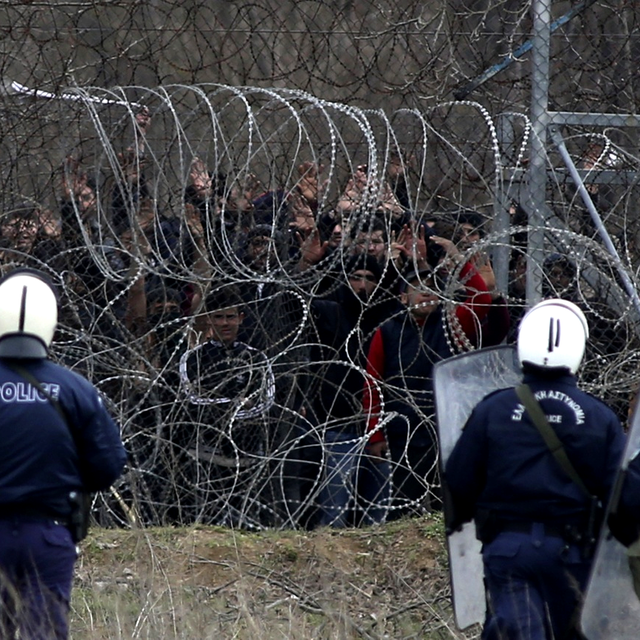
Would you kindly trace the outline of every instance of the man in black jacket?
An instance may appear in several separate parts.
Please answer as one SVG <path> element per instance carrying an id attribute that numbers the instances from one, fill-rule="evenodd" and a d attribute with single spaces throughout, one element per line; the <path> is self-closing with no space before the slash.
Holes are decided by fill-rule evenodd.
<path id="1" fill-rule="evenodd" d="M 388 300 L 380 300 L 384 293 L 379 288 L 381 269 L 375 256 L 360 254 L 351 257 L 345 264 L 346 283 L 340 289 L 337 301 L 316 300 L 311 306 L 317 333 L 317 344 L 311 353 L 313 378 L 309 385 L 312 390 L 308 417 L 316 424 L 323 442 L 324 454 L 324 473 L 319 498 L 320 524 L 344 528 L 349 522 L 349 516 L 358 504 L 362 509 L 364 523 L 381 523 L 388 507 L 383 497 L 388 493 L 388 463 L 379 457 L 374 460 L 367 455 L 364 419 L 362 413 L 362 395 L 365 382 L 366 354 L 375 330 L 388 318 L 393 309 Z"/>
<path id="2" fill-rule="evenodd" d="M 180 471 L 184 474 L 182 482 L 193 500 L 193 517 L 199 522 L 254 527 L 264 524 L 266 515 L 262 503 L 273 501 L 265 499 L 266 450 L 275 396 L 275 383 L 270 361 L 263 352 L 239 340 L 238 335 L 244 319 L 244 311 L 239 294 L 234 287 L 222 287 L 211 292 L 204 301 L 210 339 L 183 353 L 180 365 L 181 386 L 189 401 L 189 417 L 174 444 L 183 448 L 187 457 Z"/>

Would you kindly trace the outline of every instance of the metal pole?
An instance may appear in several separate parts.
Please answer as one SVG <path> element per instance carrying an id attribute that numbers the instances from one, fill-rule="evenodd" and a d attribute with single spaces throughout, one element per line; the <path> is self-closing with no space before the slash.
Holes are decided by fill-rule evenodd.
<path id="1" fill-rule="evenodd" d="M 502 61 L 493 65 L 471 81 L 454 91 L 454 97 L 458 100 L 464 100 L 474 90 L 521 58 L 532 49 L 533 45 L 532 41 L 528 40 L 515 50 L 507 54 Z M 597 0 L 584 0 L 573 7 L 566 13 L 551 23 L 550 30 L 552 33 L 568 22 L 585 9 L 592 5 Z"/>
<path id="2" fill-rule="evenodd" d="M 533 29 L 532 46 L 532 72 L 531 110 L 532 132 L 528 196 L 526 206 L 529 218 L 526 295 L 528 304 L 533 305 L 541 299 L 542 265 L 544 258 L 544 233 L 545 217 L 543 212 L 545 207 L 547 178 L 546 167 L 547 163 L 546 148 L 547 128 L 549 119 L 548 106 L 550 30 L 551 21 L 550 0 L 534 0 L 532 4 Z"/>
<path id="3" fill-rule="evenodd" d="M 637 291 L 624 266 L 621 261 L 617 250 L 607 231 L 595 206 L 566 147 L 564 140 L 562 136 L 556 127 L 550 127 L 550 131 L 553 141 L 570 173 L 580 195 L 607 250 L 612 257 L 617 270 L 631 301 L 638 312 L 640 312 L 640 299 Z"/>

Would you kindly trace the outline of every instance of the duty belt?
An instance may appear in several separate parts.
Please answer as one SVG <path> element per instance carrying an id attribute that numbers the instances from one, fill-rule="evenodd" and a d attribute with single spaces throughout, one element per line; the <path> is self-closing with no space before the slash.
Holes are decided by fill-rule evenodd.
<path id="1" fill-rule="evenodd" d="M 519 521 L 501 521 L 496 530 L 503 532 L 532 533 L 534 526 L 541 526 L 544 530 L 546 536 L 562 538 L 564 541 L 576 543 L 580 542 L 582 538 L 577 525 L 573 524 L 566 524 L 543 522 Z"/>

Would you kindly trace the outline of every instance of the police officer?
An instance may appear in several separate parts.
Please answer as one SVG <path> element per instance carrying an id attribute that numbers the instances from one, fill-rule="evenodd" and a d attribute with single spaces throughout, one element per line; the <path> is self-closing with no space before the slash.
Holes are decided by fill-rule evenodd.
<path id="1" fill-rule="evenodd" d="M 575 374 L 582 360 L 589 333 L 586 319 L 576 304 L 555 298 L 535 305 L 524 317 L 519 328 L 517 348 L 525 383 L 530 388 L 559 439 L 571 466 L 583 487 L 571 478 L 564 465 L 557 460 L 514 389 L 500 390 L 484 398 L 474 409 L 445 466 L 445 480 L 452 507 L 450 526 L 454 528 L 474 518 L 482 545 L 488 601 L 488 612 L 482 639 L 541 639 L 581 637 L 573 628 L 576 609 L 587 580 L 592 558 L 587 543 L 598 533 L 592 530 L 594 497 L 604 505 L 609 497 L 625 443 L 622 428 L 614 413 L 602 402 L 577 388 Z"/>
<path id="2" fill-rule="evenodd" d="M 57 299 L 44 275 L 34 271 L 16 270 L 0 281 L 0 570 L 2 574 L 0 636 L 4 638 L 63 639 L 68 635 L 68 615 L 74 565 L 77 553 L 71 525 L 75 514 L 73 496 L 107 489 L 121 474 L 126 458 L 118 428 L 109 415 L 94 387 L 84 378 L 48 360 L 48 352 L 57 322 Z"/>

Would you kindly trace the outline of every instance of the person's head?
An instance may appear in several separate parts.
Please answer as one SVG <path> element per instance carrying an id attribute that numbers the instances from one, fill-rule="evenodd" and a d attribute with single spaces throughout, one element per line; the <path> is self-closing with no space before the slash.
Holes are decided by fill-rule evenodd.
<path id="1" fill-rule="evenodd" d="M 440 282 L 436 273 L 430 268 L 418 270 L 412 269 L 405 275 L 400 296 L 401 302 L 406 306 L 413 317 L 417 320 L 423 319 L 430 315 L 437 307 L 440 303 L 440 298 L 439 294 L 440 286 Z"/>
<path id="2" fill-rule="evenodd" d="M 257 271 L 262 272 L 266 271 L 270 261 L 274 262 L 278 259 L 281 248 L 282 242 L 281 234 L 269 225 L 265 224 L 255 225 L 248 233 L 247 237 L 246 256 L 248 265 Z"/>
<path id="3" fill-rule="evenodd" d="M 21 252 L 27 253 L 31 252 L 39 232 L 40 226 L 38 212 L 31 208 L 13 211 L 1 218 L 0 223 L 0 234 L 10 247 Z"/>
<path id="4" fill-rule="evenodd" d="M 257 197 L 247 203 L 251 210 L 254 223 L 259 226 L 264 226 L 268 229 L 271 230 L 272 226 L 289 218 L 289 208 L 286 196 L 286 192 L 281 189 L 276 190 L 270 190 L 262 193 Z M 235 209 L 240 209 L 245 206 L 244 203 L 238 203 Z M 246 212 L 248 209 L 241 209 Z M 273 235 L 270 231 L 269 236 Z"/>
<path id="5" fill-rule="evenodd" d="M 77 187 L 74 193 L 75 199 L 82 218 L 84 219 L 95 211 L 97 206 L 97 201 L 95 189 L 87 181 Z"/>
<path id="6" fill-rule="evenodd" d="M 475 211 L 463 211 L 458 215 L 457 226 L 456 242 L 460 250 L 464 251 L 480 240 L 484 236 L 484 231 L 483 227 L 484 221 L 483 217 Z"/>
<path id="7" fill-rule="evenodd" d="M 544 261 L 543 266 L 544 277 L 545 275 L 544 289 L 552 294 L 561 295 L 570 291 L 575 287 L 576 281 L 576 268 L 571 259 L 566 256 L 556 253 L 549 255 Z"/>
<path id="8" fill-rule="evenodd" d="M 351 257 L 345 265 L 345 270 L 349 287 L 352 292 L 361 302 L 365 303 L 369 301 L 380 281 L 381 275 L 380 265 L 374 256 L 366 254 L 359 254 Z"/>
<path id="9" fill-rule="evenodd" d="M 176 289 L 167 286 L 162 282 L 153 282 L 146 292 L 147 308 L 147 317 L 150 324 L 155 325 L 161 322 L 168 322 L 175 320 L 181 316 L 182 294 Z"/>
<path id="10" fill-rule="evenodd" d="M 367 254 L 372 256 L 380 262 L 384 261 L 387 252 L 388 244 L 387 232 L 383 224 L 377 223 L 372 223 L 366 227 L 356 231 L 354 242 L 354 252 L 358 254 Z"/>
<path id="11" fill-rule="evenodd" d="M 184 337 L 184 325 L 180 321 L 183 315 L 181 308 L 183 300 L 182 294 L 177 290 L 166 286 L 162 280 L 154 277 L 150 281 L 146 291 L 147 325 L 151 331 L 152 345 L 158 348 L 158 354 L 167 359 L 174 350 L 182 341 Z"/>
<path id="12" fill-rule="evenodd" d="M 512 257 L 509 272 L 509 294 L 521 298 L 526 296 L 527 257 L 525 253 L 518 253 Z"/>
<path id="13" fill-rule="evenodd" d="M 334 250 L 340 247 L 343 240 L 343 235 L 344 231 L 341 220 L 337 220 L 330 226 L 330 232 L 328 238 L 329 247 Z"/>
<path id="14" fill-rule="evenodd" d="M 242 300 L 236 289 L 232 287 L 227 287 L 212 291 L 205 299 L 205 310 L 213 339 L 218 341 L 228 347 L 236 341 L 240 327 L 244 318 L 244 314 L 242 310 Z"/>
<path id="15" fill-rule="evenodd" d="M 16 269 L 0 280 L 0 358 L 25 359 L 43 359 L 47 357 L 57 323 L 58 315 L 58 305 L 57 298 L 52 286 L 46 276 L 38 271 L 26 269 Z"/>
<path id="16" fill-rule="evenodd" d="M 589 327 L 585 316 L 578 306 L 566 300 L 554 298 L 542 301 L 527 312 L 520 323 L 517 342 L 518 359 L 524 371 L 532 369 L 536 371 L 551 374 L 567 372 L 575 375 L 583 359 L 589 334 Z"/>

